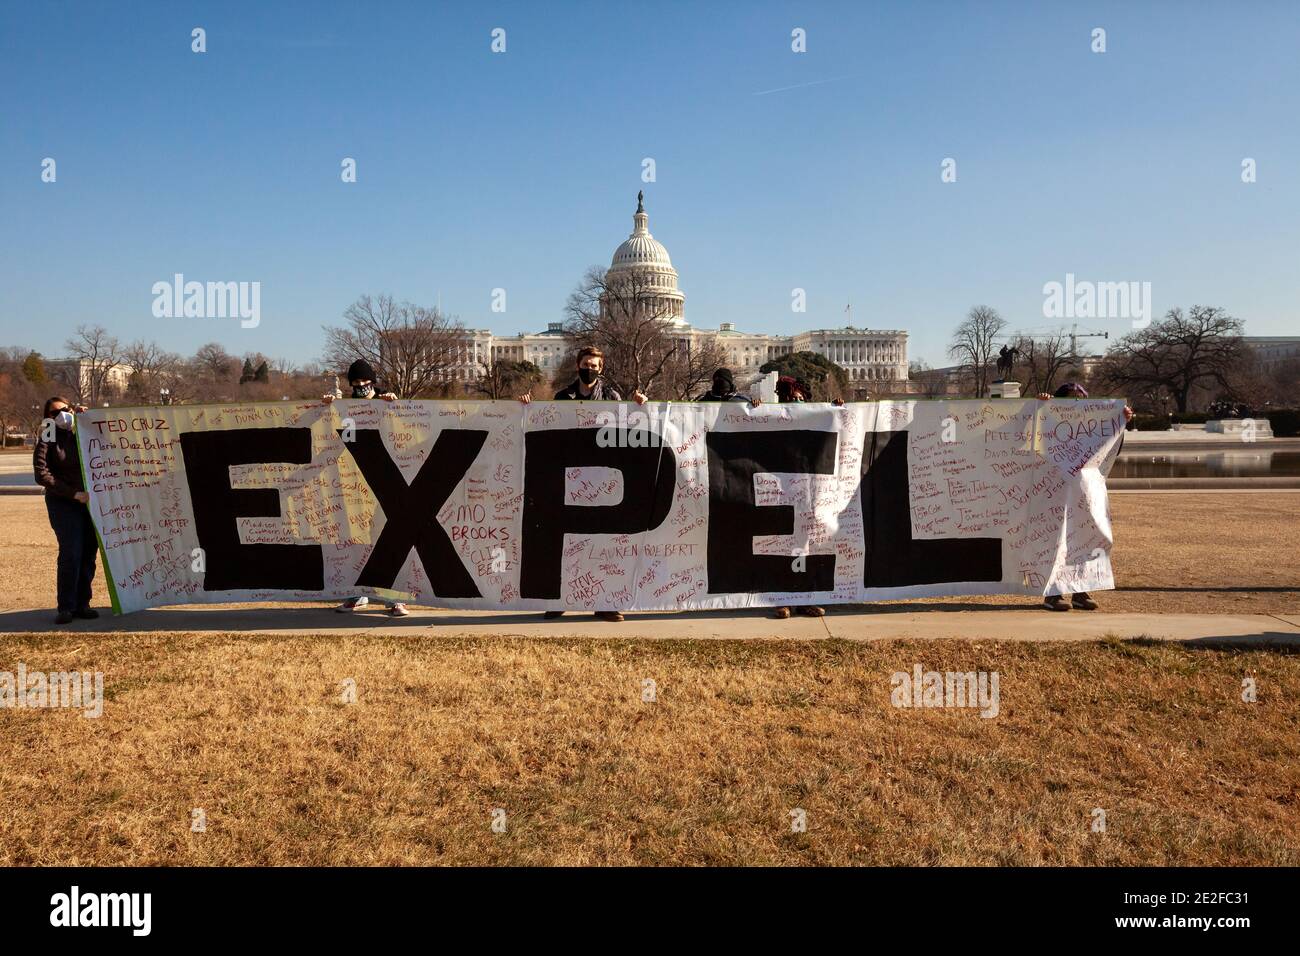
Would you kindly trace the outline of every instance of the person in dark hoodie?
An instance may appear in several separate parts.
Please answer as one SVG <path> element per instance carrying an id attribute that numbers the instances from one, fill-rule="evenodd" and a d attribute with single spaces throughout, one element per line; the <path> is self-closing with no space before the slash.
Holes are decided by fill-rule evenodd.
<path id="1" fill-rule="evenodd" d="M 89 496 L 85 489 L 75 434 L 73 413 L 85 411 L 85 406 L 72 406 L 64 397 L 50 397 L 45 403 L 41 433 L 35 445 L 33 461 L 35 481 L 43 487 L 48 518 L 58 544 L 57 573 L 57 624 L 67 624 L 75 618 L 93 619 L 100 615 L 90 606 L 98 543 L 88 506 Z"/>
<path id="2" fill-rule="evenodd" d="M 349 367 L 347 375 L 350 387 L 350 398 L 359 400 L 378 399 L 386 401 L 395 401 L 398 397 L 394 392 L 387 388 L 382 389 L 376 382 L 376 375 L 370 364 L 363 359 L 357 359 Z M 341 613 L 348 613 L 364 609 L 369 605 L 369 598 L 362 595 L 348 598 L 334 609 Z M 403 602 L 384 600 L 389 615 L 396 617 L 408 616 L 409 611 Z M 337 390 L 333 393 L 328 393 L 321 397 L 327 405 L 342 397 L 341 390 Z"/>
<path id="3" fill-rule="evenodd" d="M 363 359 L 358 359 L 351 364 L 347 375 L 350 387 L 350 399 L 380 399 L 393 402 L 399 397 L 389 389 L 380 387 L 377 383 L 375 373 L 371 365 Z M 327 404 L 338 398 L 345 397 L 338 391 L 321 396 Z"/>
<path id="4" fill-rule="evenodd" d="M 1099 605 L 1087 592 L 1077 592 L 1070 596 L 1067 603 L 1067 595 L 1050 595 L 1044 598 L 1044 605 L 1049 611 L 1066 612 L 1071 609 L 1091 611 L 1097 609 Z M 1088 399 L 1088 392 L 1080 383 L 1068 382 L 1058 388 L 1054 394 L 1041 393 L 1037 396 L 1039 400 L 1062 399 Z M 1124 409 L 1124 416 L 1127 424 L 1134 416 L 1134 410 L 1126 405 Z M 1123 435 L 1121 435 L 1119 445 L 1111 461 L 1117 457 L 1123 444 Z"/>
<path id="5" fill-rule="evenodd" d="M 713 374 L 711 389 L 694 399 L 697 402 L 742 402 L 747 403 L 754 407 L 758 407 L 760 401 L 745 394 L 737 392 L 732 372 L 726 367 L 717 369 Z"/>

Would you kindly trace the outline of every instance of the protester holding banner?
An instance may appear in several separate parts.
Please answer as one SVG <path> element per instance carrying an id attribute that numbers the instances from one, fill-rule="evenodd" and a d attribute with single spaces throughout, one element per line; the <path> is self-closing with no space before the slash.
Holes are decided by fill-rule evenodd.
<path id="1" fill-rule="evenodd" d="M 622 401 L 621 393 L 613 386 L 605 382 L 602 376 L 604 368 L 604 353 L 598 348 L 589 346 L 580 349 L 577 359 L 577 378 L 568 386 L 555 393 L 554 400 L 589 400 Z M 639 390 L 635 390 L 631 398 L 639 405 L 644 404 L 648 397 Z M 520 396 L 520 402 L 528 403 L 532 400 L 531 392 Z"/>
<path id="2" fill-rule="evenodd" d="M 951 594 L 1082 592 L 1113 587 L 1104 470 L 1124 432 L 1124 401 L 937 401 L 832 409 L 781 383 L 792 404 L 764 416 L 701 402 L 673 405 L 671 428 L 655 430 L 668 409 L 645 409 L 650 428 L 631 425 L 618 403 L 548 402 L 542 407 L 483 402 L 251 403 L 239 406 L 161 406 L 148 412 L 94 408 L 77 416 L 75 433 L 115 611 L 196 602 L 335 600 L 364 593 L 456 608 L 563 610 L 689 610 L 770 605 L 798 593 L 802 603 L 847 603 Z M 775 543 L 805 536 L 814 552 L 793 556 Z M 910 507 L 915 489 L 928 496 L 923 514 Z M 152 471 L 139 481 L 142 458 Z"/>
<path id="3" fill-rule="evenodd" d="M 804 403 L 809 401 L 811 390 L 807 383 L 789 376 L 781 376 L 776 383 L 776 391 L 779 403 Z M 824 608 L 816 605 L 804 605 L 794 607 L 793 612 L 801 616 L 822 617 L 825 613 Z M 774 608 L 774 616 L 779 619 L 788 619 L 791 615 L 791 609 L 788 605 Z"/>
<path id="4" fill-rule="evenodd" d="M 1076 610 L 1095 611 L 1099 605 L 1087 592 L 1075 592 L 1068 601 L 1065 594 L 1047 596 L 1044 600 L 1044 606 L 1051 611 L 1060 612 L 1068 612 L 1072 605 Z M 1053 396 L 1043 393 L 1038 394 L 1039 400 L 1049 400 L 1054 397 L 1060 399 L 1088 399 L 1088 392 L 1080 383 L 1068 382 L 1059 387 Z M 1123 412 L 1126 423 L 1134 417 L 1134 410 L 1126 405 Z M 1122 434 L 1114 454 L 1111 458 L 1112 462 L 1118 456 L 1123 444 Z"/>
<path id="5" fill-rule="evenodd" d="M 621 394 L 616 388 L 605 382 L 602 376 L 604 368 L 604 353 L 599 349 L 591 346 L 580 349 L 577 358 L 577 378 L 567 387 L 556 392 L 553 400 L 597 400 L 622 401 Z M 612 622 L 621 622 L 625 618 L 621 611 L 596 611 L 595 616 L 600 619 Z M 648 397 L 639 390 L 634 390 L 632 398 L 639 405 L 644 404 Z M 543 612 L 545 619 L 560 618 L 565 612 L 561 610 Z M 531 392 L 520 396 L 520 401 L 526 404 L 531 402 Z"/>
<path id="6" fill-rule="evenodd" d="M 796 379 L 790 376 L 781 376 L 776 383 L 775 389 L 778 402 L 783 403 L 795 402 L 808 403 L 813 401 L 812 390 L 808 383 L 800 379 Z M 837 407 L 841 407 L 846 403 L 841 399 L 834 399 L 829 403 Z"/>
<path id="7" fill-rule="evenodd" d="M 90 607 L 98 546 L 95 530 L 87 505 L 89 498 L 85 488 L 74 430 L 73 406 L 63 397 L 52 397 L 45 402 L 43 427 L 35 447 L 33 461 L 36 482 L 44 488 L 48 518 L 58 543 L 57 574 L 57 624 L 67 624 L 75 618 L 97 618 L 99 613 Z M 85 412 L 85 406 L 77 406 L 75 412 Z"/>
<path id="8" fill-rule="evenodd" d="M 351 389 L 350 398 L 359 400 L 380 399 L 387 401 L 395 401 L 398 396 L 390 389 L 382 389 L 377 385 L 375 371 L 364 359 L 357 359 L 349 368 L 347 375 Z M 362 595 L 350 597 L 334 609 L 341 613 L 348 613 L 363 609 L 369 605 L 369 598 Z M 385 600 L 388 615 L 396 617 L 408 616 L 409 611 L 403 602 Z M 328 393 L 321 397 L 327 405 L 340 397 L 335 393 Z"/>
<path id="9" fill-rule="evenodd" d="M 371 365 L 363 359 L 358 359 L 351 364 L 348 371 L 348 378 L 351 391 L 349 397 L 353 399 L 380 399 L 388 401 L 396 400 L 398 396 L 389 389 L 385 388 L 381 390 L 376 381 L 376 375 Z M 327 404 L 342 396 L 336 393 L 326 393 L 322 398 Z"/>
<path id="10" fill-rule="evenodd" d="M 712 389 L 695 398 L 696 402 L 745 402 L 756 408 L 760 403 L 758 400 L 744 394 L 737 392 L 732 372 L 726 367 L 717 369 L 712 375 Z"/>

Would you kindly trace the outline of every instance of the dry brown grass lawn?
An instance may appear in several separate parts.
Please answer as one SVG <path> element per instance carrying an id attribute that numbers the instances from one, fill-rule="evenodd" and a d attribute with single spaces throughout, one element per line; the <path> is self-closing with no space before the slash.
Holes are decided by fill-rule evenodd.
<path id="1" fill-rule="evenodd" d="M 107 712 L 95 721 L 67 711 L 0 710 L 0 864 L 506 863 L 1300 864 L 1300 656 L 1276 650 L 1220 650 L 1129 642 L 1046 644 L 982 642 L 654 642 L 445 638 L 374 632 L 353 636 L 0 634 L 0 669 L 100 670 L 106 674 Z M 1300 611 L 1300 495 L 1115 495 L 1116 565 L 1123 590 L 1103 596 L 1107 610 Z M 0 599 L 9 608 L 52 605 L 54 553 L 40 498 L 0 498 Z M 890 675 L 918 663 L 935 670 L 997 670 L 1002 713 L 986 720 L 969 710 L 896 710 L 889 703 Z M 808 833 L 791 833 L 789 810 L 807 811 Z M 1245 676 L 1258 680 L 1259 702 L 1240 701 Z M 190 832 L 190 811 L 207 811 L 207 833 Z M 358 703 L 339 701 L 344 678 L 357 681 Z M 1106 810 L 1106 833 L 1090 832 L 1093 808 Z M 489 828 L 495 807 L 507 810 L 507 833 Z M 658 701 L 640 700 L 645 678 L 656 681 Z"/>
<path id="2" fill-rule="evenodd" d="M 103 670 L 109 701 L 97 721 L 66 711 L 0 711 L 0 864 L 1299 864 L 1300 842 L 1300 655 L 1126 642 L 1057 645 L 953 642 L 624 642 L 371 636 L 355 637 L 154 636 L 113 638 L 67 635 L 0 638 L 0 662 L 24 661 L 30 668 Z M 919 663 L 929 670 L 998 670 L 1002 712 L 988 720 L 969 710 L 903 710 L 890 705 L 890 675 Z M 1239 699 L 1245 675 L 1259 683 L 1258 703 Z M 808 832 L 791 833 L 792 808 L 807 811 Z M 194 807 L 207 811 L 207 833 L 189 831 Z M 341 681 L 356 680 L 358 703 L 341 702 Z M 1090 832 L 1094 807 L 1106 810 L 1106 833 Z M 489 828 L 495 807 L 507 811 L 507 833 Z M 657 702 L 642 702 L 643 679 L 657 682 Z"/>

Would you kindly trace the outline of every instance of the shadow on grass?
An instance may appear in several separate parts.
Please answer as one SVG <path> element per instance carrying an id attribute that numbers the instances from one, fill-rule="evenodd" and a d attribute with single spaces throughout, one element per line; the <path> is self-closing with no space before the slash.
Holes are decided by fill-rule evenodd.
<path id="1" fill-rule="evenodd" d="M 67 625 L 55 626 L 53 610 L 0 610 L 0 632 L 53 632 L 88 633 L 145 632 L 329 631 L 336 629 L 373 628 L 377 630 L 447 628 L 470 626 L 489 626 L 507 631 L 512 627 L 554 626 L 558 632 L 573 623 L 602 624 L 591 612 L 570 612 L 557 619 L 545 620 L 541 611 L 502 611 L 497 613 L 442 611 L 435 616 L 420 612 L 426 609 L 413 605 L 410 617 L 390 617 L 380 605 L 373 609 L 342 614 L 334 611 L 332 606 L 269 607 L 254 605 L 235 607 L 214 607 L 201 605 L 155 608 L 115 617 L 108 608 L 100 608 L 100 618 L 89 620 L 78 619 Z M 747 608 L 702 610 L 629 612 L 638 621 L 732 619 L 773 619 L 773 608 Z M 603 623 L 616 633 L 618 623 Z"/>
<path id="2" fill-rule="evenodd" d="M 1117 592 L 1127 592 L 1134 593 L 1153 592 L 1192 593 L 1196 592 L 1217 593 L 1293 593 L 1300 594 L 1300 587 L 1292 586 L 1224 586 L 1220 587 L 1197 585 L 1182 586 L 1117 586 L 1113 590 Z"/>
<path id="3" fill-rule="evenodd" d="M 1134 647 L 1166 648 L 1172 646 L 1182 647 L 1193 650 L 1232 651 L 1270 649 L 1289 654 L 1300 654 L 1300 632 L 1265 631 L 1247 635 L 1215 635 L 1177 640 L 1162 640 L 1147 636 L 1125 637 L 1110 634 L 1102 639 L 1104 643 Z"/>
<path id="4" fill-rule="evenodd" d="M 591 612 L 569 612 L 559 619 L 545 620 L 541 611 L 501 611 L 496 613 L 443 611 L 432 618 L 417 605 L 409 617 L 390 617 L 380 604 L 367 610 L 341 614 L 329 606 L 268 607 L 256 605 L 229 607 L 198 605 L 155 608 L 115 617 L 108 608 L 100 608 L 100 618 L 55 626 L 53 610 L 0 610 L 0 631 L 92 633 L 190 631 L 202 632 L 352 629 L 370 627 L 378 629 L 414 629 L 483 626 L 505 629 L 522 626 L 554 625 L 557 630 L 574 623 L 599 623 Z M 1019 603 L 992 604 L 971 602 L 851 604 L 827 606 L 826 615 L 1015 611 L 1037 610 L 1040 606 L 1031 598 Z M 751 608 L 629 612 L 636 621 L 774 620 L 773 607 Z"/>

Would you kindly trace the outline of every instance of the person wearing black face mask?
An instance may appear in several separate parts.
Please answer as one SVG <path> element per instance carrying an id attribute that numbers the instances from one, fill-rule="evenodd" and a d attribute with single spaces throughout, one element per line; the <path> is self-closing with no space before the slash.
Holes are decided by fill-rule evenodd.
<path id="1" fill-rule="evenodd" d="M 73 406 L 61 396 L 46 400 L 41 431 L 35 446 L 33 461 L 35 479 L 45 490 L 45 500 L 49 521 L 58 541 L 57 578 L 57 624 L 68 624 L 75 617 L 89 619 L 100 616 L 90 606 L 98 543 L 87 505 L 90 498 L 85 488 L 74 430 Z M 75 412 L 85 411 L 85 406 L 76 406 Z"/>
<path id="2" fill-rule="evenodd" d="M 567 387 L 556 392 L 553 400 L 593 400 L 622 401 L 621 393 L 612 385 L 603 381 L 604 354 L 600 349 L 593 347 L 585 347 L 579 351 L 577 359 L 577 378 Z M 631 397 L 639 406 L 647 401 L 647 395 L 636 389 Z M 520 396 L 519 400 L 525 404 L 532 401 L 531 392 Z"/>
<path id="3" fill-rule="evenodd" d="M 745 394 L 737 393 L 732 372 L 726 368 L 719 368 L 713 373 L 711 390 L 695 398 L 696 402 L 745 402 L 756 408 L 761 402 Z"/>
<path id="4" fill-rule="evenodd" d="M 372 399 L 381 399 L 387 401 L 395 401 L 398 396 L 390 390 L 380 388 L 376 383 L 374 369 L 363 359 L 358 359 L 350 365 L 347 376 L 351 391 L 348 397 L 361 400 Z M 335 393 L 326 393 L 322 398 L 327 404 L 344 396 L 337 389 Z"/>
<path id="5" fill-rule="evenodd" d="M 622 401 L 621 395 L 617 389 L 605 383 L 601 377 L 604 364 L 604 353 L 596 347 L 583 347 L 578 354 L 577 361 L 578 378 L 569 386 L 556 392 L 554 399 L 558 401 L 573 400 L 595 400 Z M 612 622 L 624 621 L 622 611 L 595 611 L 595 616 L 599 619 Z M 648 398 L 641 391 L 635 390 L 632 397 L 638 405 L 644 404 Z M 564 611 L 544 611 L 544 619 L 555 619 L 564 615 Z M 525 404 L 531 402 L 531 392 L 518 397 Z"/>
<path id="6" fill-rule="evenodd" d="M 390 390 L 380 390 L 375 381 L 375 372 L 368 362 L 359 358 L 350 365 L 347 375 L 351 389 L 350 398 L 359 400 L 378 399 L 386 401 L 396 401 L 398 396 Z M 369 598 L 363 595 L 348 598 L 334 609 L 339 612 L 348 613 L 364 609 L 369 605 Z M 399 617 L 407 616 L 409 611 L 403 602 L 384 600 L 389 616 Z M 322 400 L 327 404 L 343 397 L 340 389 L 333 393 L 324 395 Z"/>

